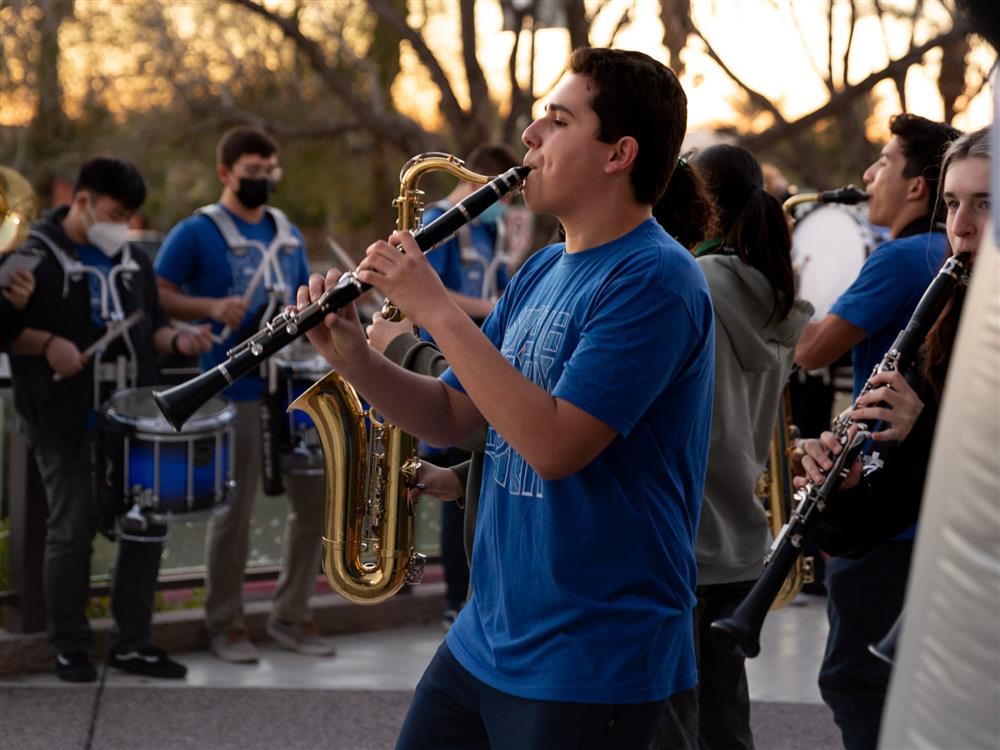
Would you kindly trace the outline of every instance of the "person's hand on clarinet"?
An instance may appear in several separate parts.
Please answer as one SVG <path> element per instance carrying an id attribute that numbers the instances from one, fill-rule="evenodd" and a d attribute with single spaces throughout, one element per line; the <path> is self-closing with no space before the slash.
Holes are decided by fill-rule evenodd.
<path id="1" fill-rule="evenodd" d="M 350 380 L 352 371 L 357 372 L 357 368 L 363 368 L 373 354 L 370 349 L 358 316 L 356 305 L 352 302 L 336 312 L 328 313 L 320 324 L 313 326 L 307 333 L 308 339 L 329 364 L 341 372 Z M 320 298 L 324 292 L 336 286 L 342 274 L 338 269 L 330 268 L 325 277 L 318 274 L 311 274 L 308 286 L 300 286 L 297 292 L 297 309 L 300 311 Z"/>
<path id="2" fill-rule="evenodd" d="M 824 431 L 819 439 L 809 439 L 802 441 L 798 449 L 801 453 L 801 467 L 803 474 L 793 477 L 793 484 L 796 489 L 802 488 L 808 483 L 819 485 L 824 481 L 828 472 L 833 466 L 834 458 L 841 453 L 844 447 L 833 433 L 829 431 Z M 860 459 L 856 459 L 847 476 L 840 485 L 840 489 L 849 489 L 859 483 L 861 477 L 862 467 Z M 857 428 L 853 426 L 848 433 L 852 436 Z"/>
<path id="3" fill-rule="evenodd" d="M 368 247 L 364 258 L 358 268 L 357 276 L 359 280 L 375 287 L 393 302 L 413 324 L 425 328 L 432 328 L 434 322 L 455 306 L 440 278 L 418 246 L 410 233 L 396 231 L 385 241 L 378 241 Z"/>
<path id="4" fill-rule="evenodd" d="M 857 399 L 856 408 L 849 414 L 852 421 L 864 422 L 873 426 L 880 420 L 885 423 L 886 428 L 872 433 L 872 439 L 876 441 L 902 441 L 908 436 L 924 408 L 924 404 L 905 378 L 900 372 L 894 370 L 874 374 L 868 382 L 876 387 L 863 394 Z"/>

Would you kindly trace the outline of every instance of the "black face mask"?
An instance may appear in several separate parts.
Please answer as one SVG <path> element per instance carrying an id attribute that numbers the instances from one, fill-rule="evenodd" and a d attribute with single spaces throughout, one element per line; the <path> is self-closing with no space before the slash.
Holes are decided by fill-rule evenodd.
<path id="1" fill-rule="evenodd" d="M 243 205 L 249 209 L 255 209 L 265 204 L 270 196 L 276 189 L 277 183 L 265 178 L 249 179 L 251 178 L 240 178 L 238 190 L 236 192 L 236 196 Z"/>

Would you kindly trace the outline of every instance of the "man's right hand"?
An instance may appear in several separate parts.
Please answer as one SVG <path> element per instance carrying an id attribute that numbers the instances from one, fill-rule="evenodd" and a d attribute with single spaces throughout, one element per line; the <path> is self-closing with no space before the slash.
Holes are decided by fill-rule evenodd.
<path id="1" fill-rule="evenodd" d="M 218 299 L 213 303 L 211 313 L 212 319 L 223 324 L 231 329 L 238 329 L 243 320 L 247 311 L 247 305 L 241 296 L 237 295 L 227 297 Z"/>
<path id="2" fill-rule="evenodd" d="M 55 336 L 49 343 L 45 351 L 46 360 L 55 373 L 62 379 L 72 377 L 82 370 L 86 363 L 86 359 L 81 353 L 74 343 L 60 336 Z"/>
<path id="3" fill-rule="evenodd" d="M 354 303 L 350 303 L 336 313 L 328 313 L 321 324 L 313 326 L 307 333 L 307 337 L 319 353 L 326 359 L 328 363 L 351 380 L 351 373 L 364 365 L 372 355 Z M 308 287 L 300 286 L 297 292 L 297 306 L 300 311 L 316 300 L 328 289 L 335 287 L 342 274 L 338 269 L 330 269 L 325 277 L 315 274 L 310 275 Z"/>

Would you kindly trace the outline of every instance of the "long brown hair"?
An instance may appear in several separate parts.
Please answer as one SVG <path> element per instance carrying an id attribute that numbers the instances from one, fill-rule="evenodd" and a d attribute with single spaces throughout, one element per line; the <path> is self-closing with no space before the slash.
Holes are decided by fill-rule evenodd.
<path id="1" fill-rule="evenodd" d="M 966 287 L 958 286 L 925 340 L 921 350 L 924 377 L 937 396 L 941 394 L 957 331 L 965 296 Z M 940 178 L 938 183 L 942 194 L 946 174 L 951 165 L 957 161 L 972 158 L 990 159 L 990 135 L 988 127 L 964 135 L 952 142 L 946 151 L 942 160 Z M 937 200 L 941 201 L 940 194 Z"/>

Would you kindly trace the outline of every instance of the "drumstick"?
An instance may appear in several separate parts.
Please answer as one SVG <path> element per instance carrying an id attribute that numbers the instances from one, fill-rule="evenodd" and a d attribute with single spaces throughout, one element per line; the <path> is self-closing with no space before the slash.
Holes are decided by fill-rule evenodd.
<path id="1" fill-rule="evenodd" d="M 83 351 L 81 354 L 85 364 L 99 350 L 103 348 L 109 343 L 126 332 L 144 317 L 144 312 L 141 310 L 137 310 L 120 322 L 110 324 L 106 332 Z M 52 378 L 56 383 L 63 379 L 59 373 L 54 373 Z"/>

